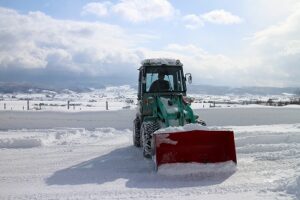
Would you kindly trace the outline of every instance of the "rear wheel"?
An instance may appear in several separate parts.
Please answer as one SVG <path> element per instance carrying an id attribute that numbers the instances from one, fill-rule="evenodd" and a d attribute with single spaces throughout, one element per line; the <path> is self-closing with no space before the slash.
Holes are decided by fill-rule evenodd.
<path id="1" fill-rule="evenodd" d="M 153 150 L 152 143 L 152 137 L 154 132 L 159 129 L 159 125 L 158 122 L 143 122 L 141 128 L 141 139 L 140 143 L 143 147 L 143 153 L 144 157 L 149 158 L 151 158 Z"/>
<path id="2" fill-rule="evenodd" d="M 133 122 L 133 142 L 134 146 L 139 147 L 141 146 L 141 142 L 140 144 L 141 139 L 140 136 L 141 136 L 140 131 L 140 126 L 141 128 L 140 123 L 141 125 L 139 118 L 136 118 Z"/>

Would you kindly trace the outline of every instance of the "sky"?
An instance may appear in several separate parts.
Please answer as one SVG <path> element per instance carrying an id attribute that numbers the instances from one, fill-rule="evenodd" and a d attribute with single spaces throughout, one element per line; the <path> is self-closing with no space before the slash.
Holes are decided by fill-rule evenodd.
<path id="1" fill-rule="evenodd" d="M 186 1 L 178 0 L 114 0 L 108 1 L 70 0 L 59 1 L 55 0 L 0 0 L 0 82 L 34 83 L 48 85 L 69 86 L 76 85 L 96 87 L 106 85 L 137 84 L 138 69 L 142 60 L 148 58 L 171 58 L 180 59 L 184 66 L 185 73 L 193 73 L 193 84 L 200 84 L 239 87 L 248 86 L 291 87 L 300 87 L 300 0 L 190 0 Z"/>

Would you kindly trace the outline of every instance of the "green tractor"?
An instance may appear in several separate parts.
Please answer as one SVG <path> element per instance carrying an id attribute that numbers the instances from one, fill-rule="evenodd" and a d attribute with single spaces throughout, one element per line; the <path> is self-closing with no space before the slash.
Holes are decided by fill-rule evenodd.
<path id="1" fill-rule="evenodd" d="M 202 163 L 213 162 L 222 162 L 230 160 L 236 162 L 235 148 L 233 135 L 233 131 L 219 130 L 208 130 L 204 121 L 198 119 L 199 117 L 195 114 L 191 108 L 192 98 L 186 97 L 186 82 L 192 83 L 192 77 L 190 73 L 184 74 L 183 69 L 183 65 L 180 60 L 170 59 L 147 59 L 142 61 L 142 65 L 139 69 L 138 100 L 138 110 L 135 118 L 133 122 L 133 142 L 136 147 L 142 147 L 144 157 L 154 159 L 157 168 L 160 164 L 175 163 L 198 162 Z M 180 131 L 160 131 L 169 127 L 181 127 Z M 188 129 L 183 128 L 188 124 L 194 124 Z"/>

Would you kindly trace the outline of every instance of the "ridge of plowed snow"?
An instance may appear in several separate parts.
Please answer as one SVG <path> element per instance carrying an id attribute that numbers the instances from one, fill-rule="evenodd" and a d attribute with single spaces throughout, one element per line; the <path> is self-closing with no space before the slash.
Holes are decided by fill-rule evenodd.
<path id="1" fill-rule="evenodd" d="M 183 132 L 187 131 L 200 130 L 230 130 L 230 128 L 223 128 L 215 126 L 205 126 L 198 124 L 186 124 L 183 126 L 178 126 L 172 127 L 172 126 L 165 128 L 160 129 L 155 132 L 154 134 L 165 133 Z"/>
<path id="2" fill-rule="evenodd" d="M 31 148 L 44 146 L 65 145 L 69 145 L 98 144 L 100 141 L 102 145 L 106 145 L 119 144 L 120 142 L 127 141 L 128 134 L 132 134 L 130 130 L 117 130 L 113 128 L 98 128 L 93 131 L 77 128 L 58 128 L 56 129 L 26 129 L 0 132 L 0 148 Z M 115 137 L 118 137 L 118 140 L 115 140 Z"/>
<path id="3" fill-rule="evenodd" d="M 236 170 L 236 166 L 234 162 L 231 161 L 220 163 L 211 163 L 207 164 L 197 163 L 180 163 L 164 164 L 158 167 L 158 174 L 160 174 L 170 176 L 191 176 L 202 177 L 218 176 L 226 174 L 233 174 Z"/>
<path id="4" fill-rule="evenodd" d="M 26 137 L 22 138 L 8 138 L 0 139 L 0 148 L 30 148 L 42 146 L 42 141 L 40 139 L 36 138 L 31 138 Z"/>

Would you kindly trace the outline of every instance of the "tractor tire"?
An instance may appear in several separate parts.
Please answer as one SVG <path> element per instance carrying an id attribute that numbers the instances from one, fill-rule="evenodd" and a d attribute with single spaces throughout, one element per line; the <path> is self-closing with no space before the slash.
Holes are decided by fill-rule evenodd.
<path id="1" fill-rule="evenodd" d="M 203 126 L 207 126 L 206 122 L 202 120 L 197 120 L 197 123 Z"/>
<path id="2" fill-rule="evenodd" d="M 141 127 L 140 124 L 141 124 L 139 118 L 136 118 L 133 122 L 133 142 L 134 146 L 139 147 L 141 147 L 141 142 L 140 144 L 141 140 L 140 127 Z"/>
<path id="3" fill-rule="evenodd" d="M 143 156 L 147 158 L 151 158 L 153 154 L 152 139 L 153 133 L 157 130 L 159 129 L 159 123 L 157 122 L 143 122 L 141 128 L 141 140 L 140 144 L 142 145 L 143 149 Z"/>

